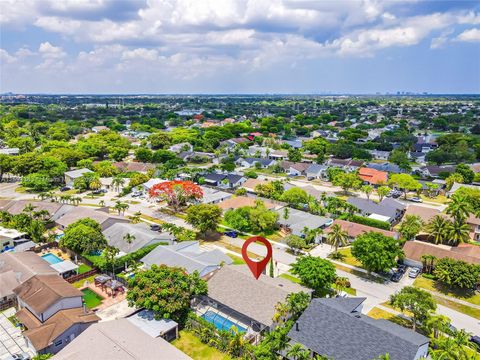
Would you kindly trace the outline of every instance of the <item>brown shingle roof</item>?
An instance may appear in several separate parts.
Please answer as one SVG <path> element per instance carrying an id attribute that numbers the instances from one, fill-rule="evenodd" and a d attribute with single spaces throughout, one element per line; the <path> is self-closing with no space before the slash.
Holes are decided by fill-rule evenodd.
<path id="1" fill-rule="evenodd" d="M 257 199 L 243 196 L 238 196 L 236 197 L 227 199 L 219 203 L 218 206 L 224 210 L 225 211 L 231 209 L 236 209 L 238 208 L 247 206 L 254 207 Z M 262 201 L 267 209 L 273 209 L 276 205 L 268 201 Z"/>
<path id="2" fill-rule="evenodd" d="M 472 256 L 472 254 L 465 254 L 461 252 L 460 248 L 454 248 L 447 246 L 441 246 L 423 242 L 417 241 L 407 241 L 404 245 L 403 249 L 406 258 L 416 261 L 421 262 L 422 255 L 432 255 L 440 259 L 446 257 L 454 259 L 463 261 L 474 264 L 480 264 L 480 256 Z"/>
<path id="3" fill-rule="evenodd" d="M 257 185 L 263 184 L 267 184 L 270 182 L 266 180 L 254 179 L 250 178 L 245 181 L 245 182 L 241 187 L 246 189 L 250 189 L 254 190 Z"/>
<path id="4" fill-rule="evenodd" d="M 413 205 L 409 205 L 406 210 L 405 215 L 413 215 L 418 216 L 426 223 L 430 221 L 430 219 L 439 214 L 441 214 L 439 210 L 422 206 Z"/>
<path id="5" fill-rule="evenodd" d="M 23 332 L 23 335 L 28 338 L 38 352 L 52 344 L 54 340 L 75 324 L 85 324 L 97 322 L 101 319 L 92 312 L 86 312 L 81 308 L 76 308 L 64 310 L 61 310 L 51 317 L 42 324 L 28 309 L 24 308 L 16 313 L 16 316 L 22 324 L 26 326 L 27 330 Z"/>
<path id="6" fill-rule="evenodd" d="M 350 237 L 355 238 L 360 235 L 364 233 L 371 232 L 371 231 L 380 233 L 386 236 L 396 238 L 398 237 L 396 232 L 390 231 L 385 230 L 365 225 L 338 219 L 333 221 L 332 225 L 336 224 L 340 225 L 343 230 L 347 232 Z M 332 227 L 328 227 L 324 232 L 328 234 L 331 231 Z"/>
<path id="7" fill-rule="evenodd" d="M 34 311 L 39 314 L 43 312 L 58 301 L 64 298 L 83 296 L 83 293 L 74 287 L 58 275 L 36 275 L 14 289 L 14 293 Z"/>

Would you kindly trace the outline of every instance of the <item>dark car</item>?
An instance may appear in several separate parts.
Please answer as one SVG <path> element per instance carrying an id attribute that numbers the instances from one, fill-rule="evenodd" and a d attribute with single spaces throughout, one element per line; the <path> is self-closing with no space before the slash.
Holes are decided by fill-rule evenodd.
<path id="1" fill-rule="evenodd" d="M 480 336 L 472 336 L 470 339 L 471 342 L 475 344 L 477 348 L 477 352 L 480 352 Z"/>
<path id="2" fill-rule="evenodd" d="M 72 189 L 72 188 L 68 186 L 65 186 L 60 189 L 62 192 L 67 191 Z"/>
<path id="3" fill-rule="evenodd" d="M 161 226 L 157 224 L 152 224 L 151 226 L 150 224 L 150 229 L 153 231 L 159 231 L 161 230 Z"/>
<path id="4" fill-rule="evenodd" d="M 398 272 L 402 273 L 403 275 L 406 272 L 407 268 L 408 267 L 402 264 L 400 265 L 398 265 Z"/>
<path id="5" fill-rule="evenodd" d="M 391 277 L 391 281 L 395 282 L 399 282 L 401 279 L 403 275 L 403 273 L 397 271 L 397 272 L 394 273 Z"/>
<path id="6" fill-rule="evenodd" d="M 238 234 L 236 231 L 227 231 L 223 233 L 225 234 L 223 235 L 233 238 L 237 238 Z"/>

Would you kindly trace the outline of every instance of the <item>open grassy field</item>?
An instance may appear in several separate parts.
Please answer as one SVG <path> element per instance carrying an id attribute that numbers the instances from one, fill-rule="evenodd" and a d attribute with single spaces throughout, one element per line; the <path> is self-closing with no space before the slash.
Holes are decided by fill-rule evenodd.
<path id="1" fill-rule="evenodd" d="M 187 331 L 183 330 L 179 332 L 179 338 L 173 341 L 172 344 L 195 360 L 230 360 L 231 358 L 229 355 L 225 354 L 214 348 L 202 343 L 195 335 Z"/>

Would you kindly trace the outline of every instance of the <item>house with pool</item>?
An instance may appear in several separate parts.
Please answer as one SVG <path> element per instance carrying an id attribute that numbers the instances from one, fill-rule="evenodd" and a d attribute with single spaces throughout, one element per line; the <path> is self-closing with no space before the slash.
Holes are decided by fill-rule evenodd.
<path id="1" fill-rule="evenodd" d="M 208 278 L 208 295 L 199 297 L 194 300 L 194 310 L 197 315 L 212 323 L 219 329 L 230 330 L 235 326 L 239 332 L 244 332 L 248 341 L 255 343 L 259 341 L 262 333 L 275 327 L 273 319 L 276 303 L 285 302 L 287 296 L 291 293 L 305 292 L 311 294 L 311 290 L 285 279 L 279 277 L 273 278 L 262 274 L 257 281 L 246 265 L 225 265 Z"/>

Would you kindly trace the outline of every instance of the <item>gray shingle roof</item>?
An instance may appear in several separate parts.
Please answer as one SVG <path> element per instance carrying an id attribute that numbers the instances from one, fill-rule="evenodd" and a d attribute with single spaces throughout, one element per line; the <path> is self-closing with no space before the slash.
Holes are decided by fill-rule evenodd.
<path id="1" fill-rule="evenodd" d="M 303 233 L 303 229 L 306 227 L 310 229 L 314 229 L 323 227 L 331 223 L 332 221 L 331 219 L 321 216 L 315 215 L 302 211 L 291 208 L 287 208 L 289 209 L 289 215 L 287 219 L 284 219 L 284 209 L 276 210 L 279 215 L 278 223 L 282 225 L 287 225 L 291 229 L 293 234 L 299 236 Z"/>
<path id="2" fill-rule="evenodd" d="M 381 201 L 383 202 L 377 203 L 368 199 L 353 197 L 349 197 L 347 202 L 356 207 L 364 213 L 375 214 L 386 216 L 391 218 L 395 218 L 397 210 L 402 211 L 407 207 L 394 199 L 386 198 Z"/>
<path id="3" fill-rule="evenodd" d="M 79 169 L 66 172 L 64 174 L 69 177 L 73 179 L 75 179 L 81 177 L 83 174 L 88 173 L 92 173 L 92 171 L 86 168 L 81 168 L 83 169 Z"/>
<path id="4" fill-rule="evenodd" d="M 290 293 L 295 293 L 303 291 L 310 294 L 309 290 L 288 280 L 279 277 L 274 278 L 261 274 L 258 280 L 254 278 L 247 266 L 239 265 L 233 265 L 231 266 L 224 266 L 211 277 L 208 282 L 208 297 L 246 316 L 267 326 L 272 325 L 272 318 L 275 312 L 275 305 L 279 302 L 284 302 L 286 297 Z"/>
<path id="5" fill-rule="evenodd" d="M 371 360 L 388 352 L 393 360 L 414 360 L 419 347 L 430 342 L 428 338 L 386 320 L 377 320 L 356 312 L 352 312 L 354 306 L 364 301 L 361 297 L 357 302 L 353 299 L 331 298 L 333 299 L 314 299 L 298 320 L 298 332 L 295 325 L 287 335 L 295 342 L 300 343 L 317 353 L 338 360 Z"/>
<path id="6" fill-rule="evenodd" d="M 171 244 L 175 238 L 169 233 L 165 232 L 161 233 L 157 231 L 153 231 L 149 229 L 148 225 L 141 223 L 136 224 L 126 223 L 117 223 L 104 230 L 103 232 L 109 244 L 117 248 L 124 253 L 130 253 L 142 248 L 153 243 L 164 242 Z M 124 238 L 127 233 L 135 237 L 129 245 Z"/>

